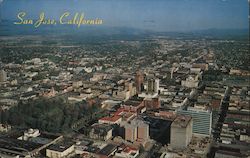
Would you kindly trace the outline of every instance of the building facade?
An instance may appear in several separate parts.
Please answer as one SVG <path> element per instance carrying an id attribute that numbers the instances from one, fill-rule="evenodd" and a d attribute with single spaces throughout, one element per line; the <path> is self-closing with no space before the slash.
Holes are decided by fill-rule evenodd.
<path id="1" fill-rule="evenodd" d="M 192 136 L 192 130 L 193 122 L 191 116 L 190 116 L 181 115 L 177 116 L 171 125 L 171 133 L 170 144 L 172 148 L 181 149 L 183 149 L 187 147 L 191 140 Z"/>
<path id="2" fill-rule="evenodd" d="M 212 113 L 211 111 L 193 110 L 178 110 L 177 113 L 178 114 L 189 116 L 191 116 L 193 119 L 193 133 L 196 134 L 201 135 L 210 136 L 212 127 Z"/>

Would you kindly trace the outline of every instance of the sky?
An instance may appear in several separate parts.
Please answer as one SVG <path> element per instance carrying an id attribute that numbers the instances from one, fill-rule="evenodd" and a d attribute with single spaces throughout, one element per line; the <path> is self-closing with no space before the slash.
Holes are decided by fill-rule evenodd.
<path id="1" fill-rule="evenodd" d="M 248 15 L 249 13 L 249 7 L 248 0 L 0 0 L 1 4 L 0 9 L 1 18 L 9 20 L 17 20 L 17 15 L 20 11 L 24 11 L 27 13 L 27 17 L 37 19 L 40 12 L 44 12 L 47 17 L 58 19 L 63 12 L 68 11 L 72 14 L 76 12 L 83 12 L 87 18 L 98 18 L 103 19 L 105 26 L 126 27 L 158 31 L 187 31 L 209 29 L 244 29 L 249 27 Z"/>

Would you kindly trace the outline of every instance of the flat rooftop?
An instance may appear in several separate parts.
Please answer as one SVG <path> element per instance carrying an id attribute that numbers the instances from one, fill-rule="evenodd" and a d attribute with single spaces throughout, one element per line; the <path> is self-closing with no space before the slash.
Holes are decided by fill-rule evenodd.
<path id="1" fill-rule="evenodd" d="M 10 138 L 0 138 L 0 148 L 22 153 L 23 152 L 29 151 L 30 152 L 42 146 L 42 145 L 37 143 L 26 141 Z"/>
<path id="2" fill-rule="evenodd" d="M 106 146 L 98 152 L 98 154 L 103 155 L 109 156 L 115 149 L 116 151 L 117 146 L 112 144 L 109 144 Z"/>
<path id="3" fill-rule="evenodd" d="M 176 127 L 180 127 L 183 128 L 187 127 L 192 118 L 191 116 L 177 115 L 177 116 L 174 121 L 173 120 L 172 126 Z"/>
<path id="4" fill-rule="evenodd" d="M 129 105 L 133 106 L 137 106 L 142 102 L 134 101 L 127 101 L 123 104 L 126 106 L 131 106 Z"/>
<path id="5" fill-rule="evenodd" d="M 66 150 L 72 146 L 73 144 L 74 146 L 74 143 L 69 141 L 63 140 L 65 141 L 60 142 L 56 144 L 54 144 L 48 147 L 49 150 L 58 151 L 58 152 L 62 152 Z"/>

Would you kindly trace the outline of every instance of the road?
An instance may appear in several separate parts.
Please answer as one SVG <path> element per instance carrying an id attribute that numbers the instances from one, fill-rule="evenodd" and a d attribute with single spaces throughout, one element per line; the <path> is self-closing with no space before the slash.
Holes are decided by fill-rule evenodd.
<path id="1" fill-rule="evenodd" d="M 217 122 L 212 131 L 213 139 L 213 145 L 211 149 L 208 157 L 214 158 L 213 157 L 215 156 L 215 152 L 216 152 L 218 146 L 216 145 L 219 143 L 220 137 L 221 132 L 223 124 L 225 120 L 225 118 L 227 114 L 229 104 L 231 89 L 230 87 L 227 87 L 225 91 L 224 96 L 221 101 L 220 106 L 219 114 L 218 114 L 219 116 Z"/>

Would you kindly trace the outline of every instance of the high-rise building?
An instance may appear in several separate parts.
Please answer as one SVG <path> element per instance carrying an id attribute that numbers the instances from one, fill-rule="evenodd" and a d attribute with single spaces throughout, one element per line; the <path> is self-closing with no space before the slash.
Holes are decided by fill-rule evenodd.
<path id="1" fill-rule="evenodd" d="M 137 91 L 135 86 L 134 88 L 134 83 L 132 82 L 125 82 L 125 90 L 128 91 L 129 91 L 130 96 L 128 97 L 130 97 L 134 96 L 137 92 L 135 91 Z"/>
<path id="2" fill-rule="evenodd" d="M 7 81 L 7 74 L 4 70 L 0 70 L 0 82 L 4 82 Z"/>
<path id="3" fill-rule="evenodd" d="M 147 86 L 146 84 L 147 88 L 146 91 L 147 89 L 147 93 L 153 93 L 151 94 L 156 93 L 158 93 L 159 87 L 159 79 L 155 78 L 148 78 L 147 81 Z"/>
<path id="4" fill-rule="evenodd" d="M 150 79 L 148 79 L 147 82 L 147 93 L 153 93 L 154 91 L 154 79 L 152 78 Z"/>
<path id="5" fill-rule="evenodd" d="M 149 139 L 149 125 L 145 123 L 142 121 L 138 121 L 137 124 L 138 125 L 137 128 L 138 135 L 137 136 L 137 140 L 140 141 L 141 141 Z"/>
<path id="6" fill-rule="evenodd" d="M 125 140 L 132 142 L 135 142 L 137 139 L 137 126 L 132 124 L 126 124 L 125 127 Z"/>
<path id="7" fill-rule="evenodd" d="M 211 111 L 207 111 L 189 108 L 188 110 L 179 110 L 178 109 L 177 114 L 183 115 L 190 116 L 193 118 L 193 133 L 196 134 L 201 135 L 210 136 L 212 127 L 212 113 Z"/>
<path id="8" fill-rule="evenodd" d="M 178 149 L 182 149 L 186 148 L 189 143 L 190 143 L 192 136 L 192 130 L 193 122 L 191 116 L 178 115 L 175 119 L 171 125 L 171 131 L 170 144 L 172 148 Z"/>
<path id="9" fill-rule="evenodd" d="M 143 121 L 138 119 L 135 119 L 133 120 L 129 123 L 125 124 L 124 129 L 125 127 L 125 140 L 132 142 L 138 142 L 143 143 L 149 139 L 149 125 Z"/>
<path id="10" fill-rule="evenodd" d="M 154 84 L 154 92 L 157 93 L 158 93 L 159 89 L 160 81 L 158 78 L 156 78 Z"/>
<path id="11" fill-rule="evenodd" d="M 135 81 L 136 86 L 136 90 L 138 94 L 142 92 L 143 88 L 142 90 L 144 80 L 144 76 L 142 72 L 138 71 L 136 74 Z"/>

